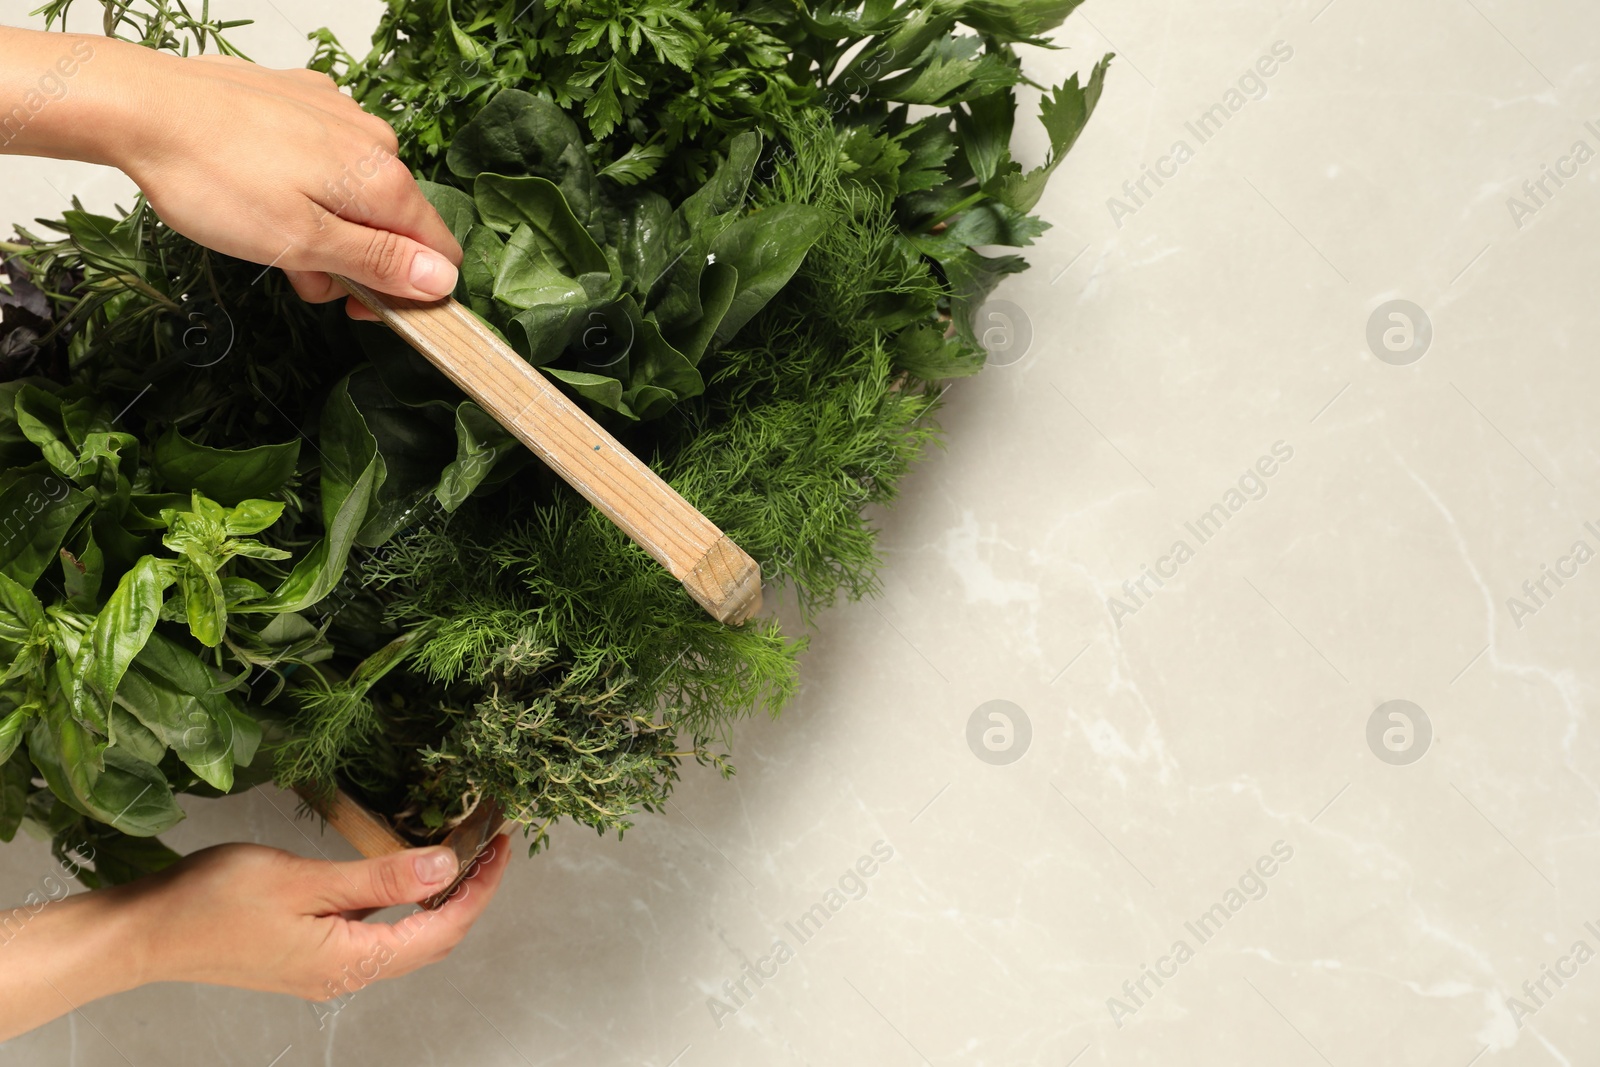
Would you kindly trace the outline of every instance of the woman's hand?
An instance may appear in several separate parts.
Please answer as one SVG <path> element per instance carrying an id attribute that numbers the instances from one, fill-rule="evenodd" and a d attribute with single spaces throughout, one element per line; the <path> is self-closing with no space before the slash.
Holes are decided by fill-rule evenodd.
<path id="1" fill-rule="evenodd" d="M 126 905 L 141 914 L 141 981 L 188 981 L 283 993 L 320 1001 L 349 993 L 379 978 L 398 977 L 446 957 L 488 905 L 504 872 L 510 850 L 502 834 L 476 862 L 473 873 L 438 910 L 415 912 L 392 924 L 360 921 L 376 909 L 421 901 L 444 890 L 458 871 L 454 852 L 441 846 L 346 863 L 312 860 L 267 847 L 243 844 L 221 845 L 195 853 L 166 870 L 125 887 Z"/>
<path id="2" fill-rule="evenodd" d="M 326 301 L 346 295 L 328 274 L 341 273 L 384 293 L 427 301 L 452 292 L 463 252 L 396 153 L 397 141 L 387 122 L 365 113 L 325 75 L 304 69 L 274 70 L 229 57 L 182 58 L 103 38 L 0 28 L 0 88 L 23 98 L 40 77 L 64 88 L 0 144 L 0 150 L 86 160 L 115 166 L 133 178 L 163 222 L 196 242 L 233 257 L 284 269 L 297 292 L 308 301 Z"/>
<path id="3" fill-rule="evenodd" d="M 470 876 L 438 910 L 413 912 L 393 924 L 360 921 L 377 908 L 423 900 L 440 892 L 457 872 L 454 854 L 445 847 L 412 850 L 376 859 L 339 863 L 307 859 L 259 845 L 228 844 L 197 852 L 162 872 L 124 886 L 66 897 L 36 895 L 9 913 L 0 907 L 0 1041 L 21 1034 L 95 999 L 157 981 L 199 982 L 290 994 L 318 1002 L 348 996 L 376 980 L 400 976 L 447 956 L 487 906 L 502 878 L 510 853 L 504 834 L 479 858 Z"/>

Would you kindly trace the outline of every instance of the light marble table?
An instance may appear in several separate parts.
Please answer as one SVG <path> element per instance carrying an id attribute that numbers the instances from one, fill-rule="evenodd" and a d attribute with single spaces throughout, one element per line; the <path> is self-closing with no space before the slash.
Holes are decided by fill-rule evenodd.
<path id="1" fill-rule="evenodd" d="M 444 965 L 364 991 L 328 1021 L 291 999 L 199 987 L 158 986 L 99 1003 L 0 1049 L 0 1064 L 339 1065 L 393 1064 L 906 1065 L 1536 1065 L 1592 1062 L 1600 972 L 1574 944 L 1600 951 L 1600 745 L 1591 731 L 1600 571 L 1572 551 L 1600 549 L 1600 436 L 1594 428 L 1600 162 L 1576 159 L 1600 148 L 1600 10 L 1575 0 L 1124 5 L 1098 0 L 1071 19 L 1058 51 L 1029 53 L 1035 77 L 1054 81 L 1118 50 L 1099 112 L 1040 207 L 1055 225 L 1029 254 L 1036 268 L 999 292 L 1032 340 L 947 396 L 948 449 L 922 463 L 883 522 L 885 596 L 822 615 L 798 699 L 781 719 L 740 725 L 733 782 L 692 770 L 664 816 L 643 818 L 625 842 L 560 831 L 550 854 L 516 862 L 493 911 Z M 268 791 L 192 808 L 170 839 L 181 850 L 233 838 L 346 856 L 347 848 L 289 820 L 291 798 Z M 362 41 L 377 3 L 258 2 L 246 49 L 283 66 L 303 59 L 302 32 L 333 19 L 347 42 Z M 89 168 L 0 159 L 7 217 L 59 212 L 74 191 L 104 207 L 127 186 Z M 50 869 L 45 849 L 25 842 L 0 849 L 0 898 L 19 898 Z M 0 20 L 18 23 L 35 0 L 3 0 Z M 1037 159 L 1043 143 L 1025 129 L 1018 151 Z"/>

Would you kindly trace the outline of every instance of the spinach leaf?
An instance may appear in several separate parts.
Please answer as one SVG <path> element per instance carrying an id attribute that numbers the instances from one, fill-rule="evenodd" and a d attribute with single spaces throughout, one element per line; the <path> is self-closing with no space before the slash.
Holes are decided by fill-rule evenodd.
<path id="1" fill-rule="evenodd" d="M 630 296 L 622 302 L 634 326 L 635 340 L 630 356 L 631 364 L 627 391 L 622 398 L 635 417 L 641 419 L 658 417 L 677 400 L 700 395 L 704 390 L 704 381 L 695 366 L 681 353 L 666 342 L 655 322 L 641 316 Z"/>
<path id="2" fill-rule="evenodd" d="M 573 391 L 605 408 L 619 412 L 632 418 L 632 412 L 622 404 L 623 385 L 618 379 L 604 375 L 572 371 L 549 366 L 543 372 L 572 387 Z"/>
<path id="3" fill-rule="evenodd" d="M 505 251 L 505 242 L 491 227 L 480 224 L 470 227 L 463 242 L 463 258 L 460 287 L 466 292 L 465 302 L 482 317 L 494 316 L 497 310 L 494 303 L 495 283 Z"/>
<path id="4" fill-rule="evenodd" d="M 702 273 L 700 299 L 701 314 L 699 320 L 685 329 L 680 337 L 674 338 L 676 345 L 690 363 L 696 366 L 710 345 L 719 326 L 731 307 L 737 290 L 738 270 L 730 263 L 718 261 L 707 265 Z"/>
<path id="5" fill-rule="evenodd" d="M 449 171 L 461 179 L 472 179 L 485 172 L 507 174 L 532 173 L 548 179 L 559 186 L 574 213 L 597 239 L 603 234 L 598 228 L 598 185 L 578 129 L 564 111 L 547 100 L 517 89 L 505 89 L 492 98 L 456 135 L 445 157 Z"/>
<path id="6" fill-rule="evenodd" d="M 467 233 L 479 220 L 471 196 L 453 186 L 422 180 L 418 185 L 424 196 L 440 215 L 458 242 L 465 246 Z"/>
<path id="7" fill-rule="evenodd" d="M 519 232 L 523 224 L 531 228 L 531 235 L 524 240 L 540 250 L 566 275 L 608 271 L 607 259 L 594 239 L 575 216 L 561 190 L 547 179 L 535 176 L 511 177 L 494 173 L 481 173 L 474 182 L 474 200 L 485 224 L 502 233 Z"/>
<path id="8" fill-rule="evenodd" d="M 647 305 L 669 267 L 687 251 L 689 230 L 683 216 L 674 210 L 669 201 L 658 193 L 646 192 L 639 197 L 621 218 L 618 227 L 617 253 L 622 273 L 628 280 L 641 302 Z"/>
<path id="9" fill-rule="evenodd" d="M 829 222 L 829 214 L 820 208 L 799 204 L 780 204 L 759 211 L 732 224 L 711 242 L 710 250 L 716 261 L 730 265 L 738 271 L 732 298 L 714 333 L 714 344 L 724 344 L 789 281 L 812 246 L 822 235 Z"/>
<path id="10" fill-rule="evenodd" d="M 172 490 L 186 494 L 197 491 L 225 506 L 231 507 L 246 499 L 270 497 L 279 492 L 294 474 L 300 451 L 299 439 L 281 444 L 269 444 L 243 449 L 218 449 L 190 442 L 173 427 L 155 444 L 152 465 L 159 480 Z"/>
<path id="11" fill-rule="evenodd" d="M 603 311 L 616 301 L 619 294 L 619 280 L 615 275 L 597 273 L 583 274 L 576 279 L 584 294 L 583 298 L 551 303 L 538 303 L 516 314 L 510 321 L 507 333 L 515 349 L 537 367 L 559 358 L 574 338 L 595 321 L 592 316 Z"/>
<path id="12" fill-rule="evenodd" d="M 506 244 L 498 276 L 495 280 L 492 295 L 500 303 L 519 309 L 526 309 L 536 305 L 569 304 L 584 301 L 588 297 L 583 287 L 552 258 L 547 247 L 530 225 L 524 223 L 517 226 Z"/>
<path id="13" fill-rule="evenodd" d="M 434 492 L 439 504 L 448 512 L 456 510 L 479 485 L 488 477 L 502 457 L 520 448 L 520 443 L 502 426 L 476 404 L 469 401 L 458 406 L 455 418 L 457 448 L 456 457 L 445 469 Z"/>
<path id="14" fill-rule="evenodd" d="M 382 544 L 412 522 L 417 507 L 435 488 L 441 471 L 451 459 L 454 450 L 453 433 L 441 410 L 435 406 L 419 412 L 401 403 L 370 368 L 359 368 L 347 380 L 347 391 L 375 446 L 383 477 L 373 490 L 371 502 L 356 539 L 358 544 L 372 548 Z"/>
<path id="15" fill-rule="evenodd" d="M 347 378 L 334 388 L 324 406 L 319 450 L 322 458 L 321 489 L 324 537 L 295 567 L 270 600 L 246 606 L 243 610 L 272 612 L 301 611 L 321 601 L 339 584 L 351 549 L 386 475 L 374 438 L 350 396 Z"/>

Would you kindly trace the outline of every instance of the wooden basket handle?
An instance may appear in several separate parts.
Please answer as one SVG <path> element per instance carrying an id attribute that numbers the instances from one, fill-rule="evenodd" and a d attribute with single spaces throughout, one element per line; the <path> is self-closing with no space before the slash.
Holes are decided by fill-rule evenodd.
<path id="1" fill-rule="evenodd" d="M 560 476 L 615 523 L 680 582 L 692 598 L 721 622 L 736 626 L 761 607 L 761 575 L 755 561 L 454 298 L 428 303 L 389 296 L 337 275 L 336 279 Z"/>

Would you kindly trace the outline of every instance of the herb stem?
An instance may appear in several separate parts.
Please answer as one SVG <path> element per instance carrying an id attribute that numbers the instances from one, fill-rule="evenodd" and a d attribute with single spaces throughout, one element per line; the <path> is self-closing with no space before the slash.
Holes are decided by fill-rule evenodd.
<path id="1" fill-rule="evenodd" d="M 980 188 L 928 222 L 922 228 L 923 232 L 929 232 L 937 225 L 972 206 L 987 197 L 987 193 Z"/>
<path id="2" fill-rule="evenodd" d="M 166 295 L 135 275 L 129 274 L 112 275 L 113 279 L 139 292 L 175 313 L 182 311 L 181 306 Z"/>

